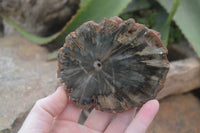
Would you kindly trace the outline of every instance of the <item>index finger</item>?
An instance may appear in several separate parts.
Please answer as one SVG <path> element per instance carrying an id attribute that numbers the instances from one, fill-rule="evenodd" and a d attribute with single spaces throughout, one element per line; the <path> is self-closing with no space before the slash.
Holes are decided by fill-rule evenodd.
<path id="1" fill-rule="evenodd" d="M 159 104 L 157 100 L 151 100 L 149 101 L 143 105 L 139 112 L 138 112 L 136 116 L 132 121 L 126 130 L 126 133 L 131 133 L 133 132 L 138 133 L 145 133 L 145 132 L 155 116 L 158 111 L 159 107 Z"/>

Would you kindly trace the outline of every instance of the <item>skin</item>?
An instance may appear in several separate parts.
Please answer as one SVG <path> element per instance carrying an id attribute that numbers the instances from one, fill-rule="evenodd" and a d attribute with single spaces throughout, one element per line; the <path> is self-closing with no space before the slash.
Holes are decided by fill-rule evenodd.
<path id="1" fill-rule="evenodd" d="M 76 133 L 134 133 L 144 133 L 155 116 L 159 108 L 159 104 L 157 100 L 151 100 L 144 104 L 137 114 L 135 116 L 136 108 L 130 110 L 125 112 L 116 114 L 115 118 L 112 120 L 114 114 L 100 111 L 94 109 L 89 116 L 84 125 L 77 124 L 81 111 L 81 109 L 77 107 L 72 104 L 67 96 L 65 91 L 63 87 L 59 87 L 53 94 L 45 98 L 38 100 L 27 117 L 18 133 Z"/>

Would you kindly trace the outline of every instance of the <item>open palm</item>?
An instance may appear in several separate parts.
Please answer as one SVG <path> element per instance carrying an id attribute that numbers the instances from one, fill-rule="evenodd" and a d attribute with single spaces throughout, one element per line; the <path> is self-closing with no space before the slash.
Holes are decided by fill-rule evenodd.
<path id="1" fill-rule="evenodd" d="M 71 103 L 66 95 L 64 88 L 60 86 L 55 93 L 43 99 L 37 101 L 35 105 L 29 114 L 19 132 L 20 133 L 78 133 L 125 133 L 123 132 L 130 133 L 144 133 L 158 110 L 159 105 L 157 100 L 153 100 L 149 101 L 145 104 L 143 106 L 137 114 L 135 117 L 136 108 L 122 113 L 115 114 L 115 118 L 113 113 L 102 112 L 94 109 L 91 113 L 88 118 L 83 125 L 78 124 L 77 122 L 79 118 L 80 114 L 82 110 Z"/>

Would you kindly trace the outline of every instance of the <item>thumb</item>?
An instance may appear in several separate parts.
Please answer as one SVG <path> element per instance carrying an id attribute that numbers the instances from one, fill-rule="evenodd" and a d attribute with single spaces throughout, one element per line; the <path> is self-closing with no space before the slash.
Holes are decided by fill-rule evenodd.
<path id="1" fill-rule="evenodd" d="M 32 109 L 24 122 L 23 126 L 21 128 L 18 133 L 28 133 L 26 132 L 33 133 L 47 133 L 49 132 L 53 122 L 54 118 L 55 117 L 61 113 L 65 108 L 67 104 L 68 99 L 65 91 L 63 87 L 59 87 L 53 94 L 45 98 L 38 100 Z"/>

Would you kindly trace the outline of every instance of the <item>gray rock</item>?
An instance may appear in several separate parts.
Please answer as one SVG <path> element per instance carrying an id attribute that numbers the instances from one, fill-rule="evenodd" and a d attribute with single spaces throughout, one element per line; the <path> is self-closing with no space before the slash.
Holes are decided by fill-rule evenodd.
<path id="1" fill-rule="evenodd" d="M 51 62 L 47 62 L 46 59 L 49 53 L 43 48 L 33 43 L 32 43 L 21 37 L 10 37 L 6 38 L 0 39 L 0 132 L 4 133 L 7 132 L 11 133 L 12 132 L 17 131 L 21 124 L 25 116 L 30 109 L 37 100 L 41 98 L 46 96 L 55 91 L 56 87 L 60 84 L 56 76 L 57 66 L 57 62 L 55 61 Z"/>
<path id="2" fill-rule="evenodd" d="M 4 14 L 14 21 L 28 32 L 41 36 L 47 36 L 60 30 L 76 11 L 79 6 L 79 4 L 80 0 L 13 0 L 2 0 L 4 1 L 0 1 L 0 12 L 4 13 Z M 4 22 L 4 35 L 7 36 L 12 35 L 16 35 L 17 33 L 13 27 L 5 21 Z"/>

